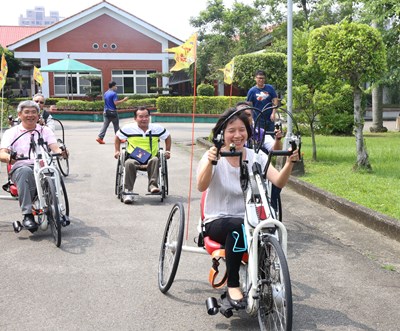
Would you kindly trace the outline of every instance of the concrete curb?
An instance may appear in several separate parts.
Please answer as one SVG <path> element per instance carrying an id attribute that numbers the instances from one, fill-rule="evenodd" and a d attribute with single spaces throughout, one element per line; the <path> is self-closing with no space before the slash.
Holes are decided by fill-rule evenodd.
<path id="1" fill-rule="evenodd" d="M 306 197 L 338 212 L 362 224 L 391 238 L 400 242 L 400 221 L 365 207 L 336 196 L 320 189 L 293 176 L 290 176 L 287 186 L 296 192 Z M 198 137 L 197 142 L 206 147 L 211 147 L 211 143 L 206 139 Z"/>
<path id="2" fill-rule="evenodd" d="M 295 177 L 291 176 L 288 183 L 288 187 L 300 194 L 340 213 L 372 229 L 400 242 L 400 221 L 370 209 L 334 195 L 318 188 Z"/>

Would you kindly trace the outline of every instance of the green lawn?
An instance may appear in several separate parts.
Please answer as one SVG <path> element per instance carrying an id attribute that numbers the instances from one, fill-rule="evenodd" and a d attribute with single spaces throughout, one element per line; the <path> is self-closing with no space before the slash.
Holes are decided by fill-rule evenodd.
<path id="1" fill-rule="evenodd" d="M 302 151 L 304 155 L 304 159 L 306 174 L 301 179 L 327 191 L 356 203 L 400 220 L 400 133 L 394 132 L 376 134 L 364 133 L 370 163 L 372 167 L 372 172 L 354 172 L 352 168 L 356 160 L 355 137 L 316 136 L 317 150 L 317 163 L 311 160 L 312 154 L 311 137 L 302 137 Z"/>

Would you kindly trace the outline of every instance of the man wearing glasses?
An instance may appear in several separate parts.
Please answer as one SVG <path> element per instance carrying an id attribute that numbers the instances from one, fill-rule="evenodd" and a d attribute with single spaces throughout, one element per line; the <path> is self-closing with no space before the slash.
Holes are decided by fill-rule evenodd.
<path id="1" fill-rule="evenodd" d="M 43 126 L 44 125 L 48 126 L 54 133 L 55 131 L 55 122 L 52 117 L 48 111 L 44 109 L 45 102 L 45 98 L 43 94 L 39 93 L 38 93 L 33 96 L 33 101 L 37 103 L 38 104 L 40 109 L 39 116 L 39 121 L 38 123 Z"/>
<path id="2" fill-rule="evenodd" d="M 272 85 L 268 84 L 265 84 L 265 72 L 262 70 L 256 70 L 255 77 L 256 85 L 251 88 L 248 92 L 247 97 L 247 101 L 251 102 L 252 106 L 256 108 L 261 111 L 265 108 L 261 117 L 259 112 L 253 112 L 253 118 L 255 122 L 258 116 L 259 117 L 256 125 L 259 126 L 267 131 L 272 132 L 274 131 L 275 112 L 275 108 L 272 109 L 272 106 L 278 105 L 278 100 L 277 95 Z"/>

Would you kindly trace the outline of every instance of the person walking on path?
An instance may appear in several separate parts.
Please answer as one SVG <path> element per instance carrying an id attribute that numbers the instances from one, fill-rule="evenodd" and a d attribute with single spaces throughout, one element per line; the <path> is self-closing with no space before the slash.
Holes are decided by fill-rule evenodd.
<path id="1" fill-rule="evenodd" d="M 259 125 L 267 131 L 274 132 L 275 108 L 271 107 L 278 105 L 278 100 L 277 95 L 273 86 L 269 84 L 265 84 L 266 76 L 264 70 L 256 70 L 255 77 L 256 85 L 251 88 L 248 92 L 246 101 L 253 103 L 251 105 L 261 111 L 267 106 L 267 108 L 260 117 L 258 112 L 253 112 L 253 118 L 255 123 L 257 116 L 259 118 L 257 123 L 257 127 Z"/>
<path id="2" fill-rule="evenodd" d="M 104 117 L 103 125 L 98 136 L 95 140 L 100 144 L 105 144 L 104 139 L 107 130 L 111 122 L 112 122 L 115 134 L 119 129 L 119 119 L 117 109 L 117 105 L 124 102 L 128 100 L 128 96 L 118 101 L 118 96 L 116 92 L 117 88 L 117 85 L 115 81 L 111 81 L 109 84 L 109 90 L 106 91 L 104 95 L 104 108 L 103 119 Z"/>

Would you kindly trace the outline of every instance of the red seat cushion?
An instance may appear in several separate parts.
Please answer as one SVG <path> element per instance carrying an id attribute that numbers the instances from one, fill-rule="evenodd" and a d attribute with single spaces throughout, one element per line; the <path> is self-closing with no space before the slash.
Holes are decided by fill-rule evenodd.
<path id="1" fill-rule="evenodd" d="M 209 238 L 211 237 L 206 236 L 204 239 L 204 245 L 207 252 L 211 255 L 213 251 L 223 248 L 223 247 L 224 246 L 219 243 Z"/>

